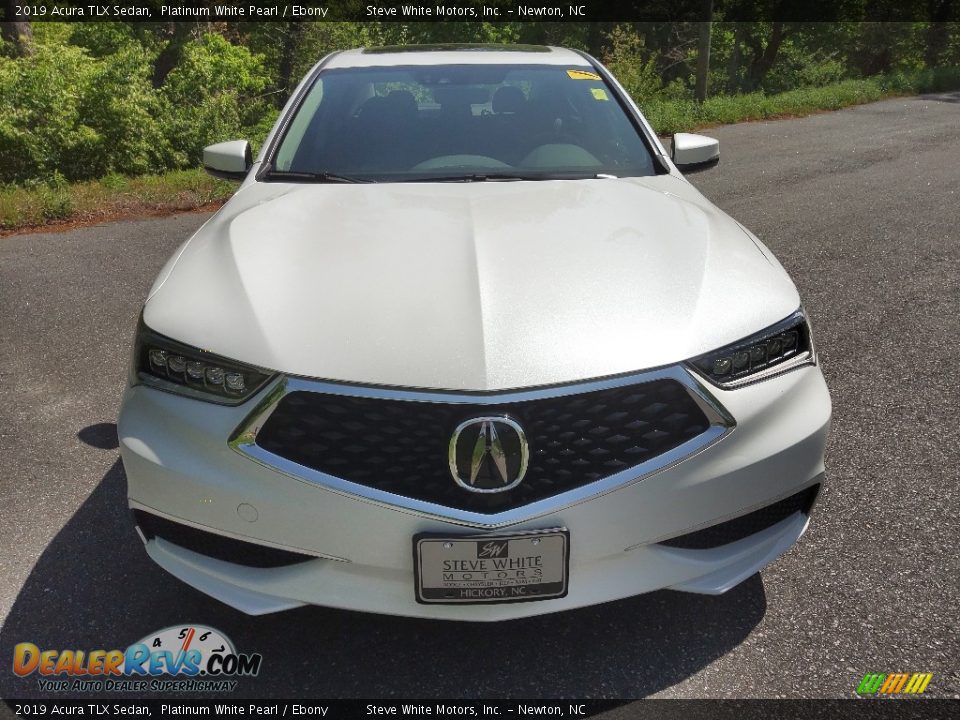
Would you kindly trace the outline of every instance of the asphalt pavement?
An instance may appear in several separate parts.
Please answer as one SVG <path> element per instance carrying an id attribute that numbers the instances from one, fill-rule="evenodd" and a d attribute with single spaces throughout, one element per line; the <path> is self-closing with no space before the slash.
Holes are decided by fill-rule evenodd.
<path id="1" fill-rule="evenodd" d="M 806 536 L 787 555 L 724 596 L 708 597 L 665 591 L 582 610 L 497 624 L 442 623 L 311 608 L 257 618 L 247 617 L 182 584 L 149 562 L 129 522 L 115 426 L 137 314 L 154 277 L 172 251 L 209 216 L 200 214 L 120 222 L 71 231 L 0 237 L 0 697 L 42 696 L 35 678 L 16 678 L 10 670 L 14 644 L 28 641 L 45 648 L 122 648 L 155 630 L 187 622 L 220 628 L 241 650 L 264 654 L 261 675 L 241 682 L 233 697 L 436 697 L 459 698 L 580 697 L 590 698 L 851 697 L 865 672 L 932 672 L 927 695 L 960 697 L 960 647 L 956 615 L 960 602 L 960 382 L 960 93 L 891 100 L 802 119 L 742 124 L 705 131 L 721 140 L 721 165 L 689 177 L 712 201 L 759 235 L 793 275 L 812 321 L 815 341 L 835 406 L 827 459 L 828 482 Z"/>

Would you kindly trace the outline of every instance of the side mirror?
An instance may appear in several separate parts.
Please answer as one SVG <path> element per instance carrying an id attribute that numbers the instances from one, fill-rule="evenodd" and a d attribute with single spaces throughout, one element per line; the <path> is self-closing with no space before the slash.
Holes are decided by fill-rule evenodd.
<path id="1" fill-rule="evenodd" d="M 697 171 L 709 168 L 719 162 L 719 140 L 698 134 L 682 133 L 674 133 L 672 144 L 672 159 L 676 166 L 684 173 Z"/>
<path id="2" fill-rule="evenodd" d="M 244 180 L 252 164 L 252 152 L 249 142 L 245 140 L 234 140 L 210 145 L 203 149 L 203 163 L 205 171 L 216 177 L 228 180 Z"/>

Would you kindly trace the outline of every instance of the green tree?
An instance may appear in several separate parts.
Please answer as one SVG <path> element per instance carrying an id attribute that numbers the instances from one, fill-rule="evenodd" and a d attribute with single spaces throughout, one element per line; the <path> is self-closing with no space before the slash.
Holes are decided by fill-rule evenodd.
<path id="1" fill-rule="evenodd" d="M 247 48 L 232 44 L 218 34 L 207 33 L 198 40 L 190 41 L 184 46 L 180 62 L 168 75 L 160 93 L 163 104 L 163 121 L 165 133 L 177 155 L 176 160 L 180 165 L 196 164 L 200 161 L 203 147 L 210 143 L 238 137 L 270 118 L 270 105 L 264 93 L 268 83 L 261 56 L 251 53 Z"/>

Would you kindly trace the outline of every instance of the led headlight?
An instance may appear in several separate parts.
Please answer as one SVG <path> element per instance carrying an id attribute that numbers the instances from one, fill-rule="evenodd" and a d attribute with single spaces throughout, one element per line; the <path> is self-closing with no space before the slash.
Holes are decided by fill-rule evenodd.
<path id="1" fill-rule="evenodd" d="M 733 388 L 755 382 L 800 366 L 815 363 L 815 356 L 808 324 L 802 310 L 757 334 L 715 351 L 711 352 L 688 361 L 699 373 L 722 388 Z"/>
<path id="2" fill-rule="evenodd" d="M 184 344 L 158 334 L 149 329 L 141 319 L 138 329 L 135 347 L 132 383 L 148 385 L 164 390 L 222 404 L 239 404 L 254 394 L 270 380 L 272 373 L 262 369 L 242 364 Z"/>

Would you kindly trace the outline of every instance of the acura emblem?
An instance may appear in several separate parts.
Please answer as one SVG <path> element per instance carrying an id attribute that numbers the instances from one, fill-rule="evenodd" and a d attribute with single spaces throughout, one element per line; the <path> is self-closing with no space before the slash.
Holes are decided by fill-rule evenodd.
<path id="1" fill-rule="evenodd" d="M 522 481 L 527 469 L 529 450 L 523 429 L 517 422 L 506 416 L 472 418 L 462 423 L 454 430 L 449 446 L 449 465 L 452 476 L 458 485 L 472 492 L 483 493 L 494 493 L 506 491 L 516 486 Z"/>

